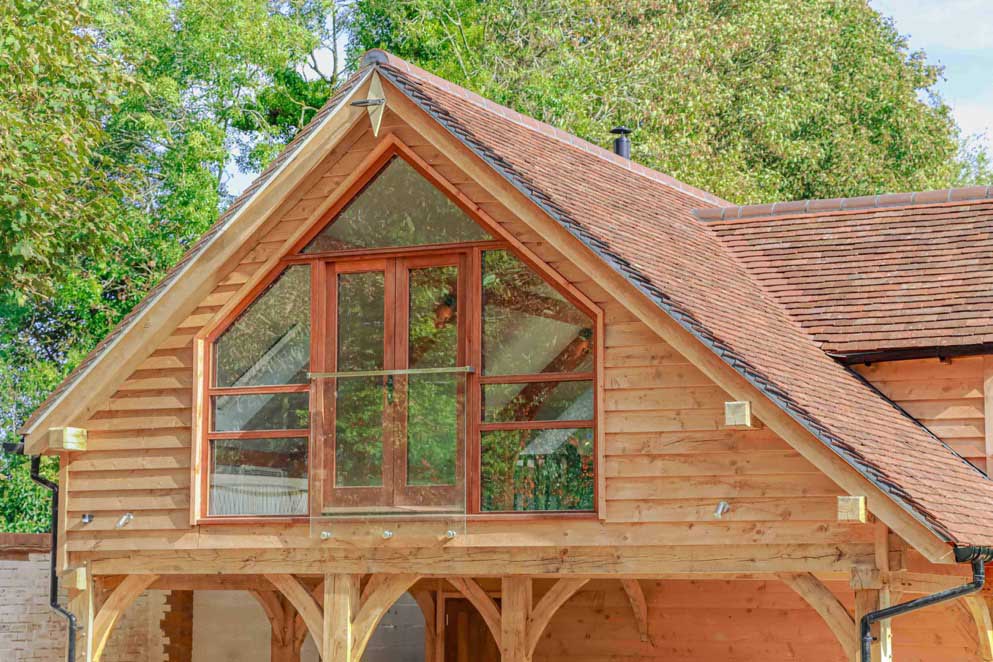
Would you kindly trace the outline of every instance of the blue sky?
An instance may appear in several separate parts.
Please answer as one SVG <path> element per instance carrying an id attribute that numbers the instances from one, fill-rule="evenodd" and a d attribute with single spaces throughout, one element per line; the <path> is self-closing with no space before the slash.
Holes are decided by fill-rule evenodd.
<path id="1" fill-rule="evenodd" d="M 882 14 L 893 18 L 900 33 L 909 36 L 911 49 L 924 49 L 930 62 L 943 65 L 945 79 L 937 86 L 943 97 L 953 110 L 955 118 L 966 135 L 986 134 L 986 145 L 993 146 L 990 136 L 993 132 L 993 6 L 989 0 L 871 0 L 870 4 Z"/>

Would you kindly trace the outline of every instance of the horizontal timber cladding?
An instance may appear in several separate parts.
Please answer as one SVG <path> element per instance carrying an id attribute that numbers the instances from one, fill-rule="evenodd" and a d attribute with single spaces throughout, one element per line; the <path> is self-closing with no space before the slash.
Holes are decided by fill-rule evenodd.
<path id="1" fill-rule="evenodd" d="M 782 440 L 759 423 L 754 429 L 725 428 L 723 406 L 730 397 L 615 300 L 588 274 L 577 269 L 455 167 L 441 154 L 387 111 L 382 130 L 396 133 L 419 157 L 604 311 L 600 520 L 543 518 L 473 521 L 459 544 L 448 546 L 456 556 L 465 548 L 598 546 L 725 545 L 755 546 L 743 559 L 770 554 L 762 563 L 772 569 L 781 551 L 783 566 L 797 565 L 783 546 L 809 545 L 817 558 L 831 557 L 831 569 L 871 559 L 873 527 L 837 521 L 836 497 L 843 492 Z M 137 550 L 336 548 L 336 542 L 315 540 L 306 523 L 280 523 L 246 527 L 235 524 L 191 525 L 191 452 L 196 374 L 194 336 L 245 287 L 366 156 L 376 142 L 362 123 L 351 132 L 297 199 L 244 259 L 226 274 L 212 294 L 182 322 L 164 345 L 155 349 L 98 413 L 85 423 L 89 431 L 89 450 L 69 456 L 67 549 L 81 556 Z M 135 517 L 124 529 L 114 525 L 126 511 Z M 718 520 L 713 513 L 723 500 L 730 509 Z M 92 524 L 81 524 L 84 513 L 95 515 Z"/>
<path id="2" fill-rule="evenodd" d="M 993 428 L 987 421 L 986 408 L 993 406 L 992 359 L 986 356 L 964 356 L 943 361 L 935 358 L 881 362 L 867 365 L 859 364 L 852 367 L 883 393 L 920 421 L 956 451 L 981 469 L 986 470 L 993 442 L 987 430 Z"/>
<path id="3" fill-rule="evenodd" d="M 719 662 L 753 660 L 774 660 L 812 662 L 844 662 L 846 658 L 836 638 L 819 615 L 784 583 L 775 579 L 759 580 L 679 580 L 641 581 L 647 604 L 648 638 L 641 636 L 628 599 L 618 581 L 593 580 L 561 607 L 540 637 L 535 653 L 534 662 L 588 662 L 607 660 L 640 660 L 656 662 Z M 979 662 L 976 629 L 960 606 L 951 604 L 893 620 L 894 660 Z M 849 610 L 854 610 L 854 595 L 845 582 L 825 583 Z"/>

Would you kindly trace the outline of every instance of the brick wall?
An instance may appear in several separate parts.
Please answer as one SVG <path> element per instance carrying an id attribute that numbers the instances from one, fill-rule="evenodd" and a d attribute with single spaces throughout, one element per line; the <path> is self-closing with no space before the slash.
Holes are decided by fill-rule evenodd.
<path id="1" fill-rule="evenodd" d="M 49 539 L 48 535 L 0 534 L 0 662 L 60 662 L 65 659 L 66 621 L 50 608 L 48 598 L 49 574 Z M 107 662 L 165 662 L 165 639 L 158 625 L 166 611 L 166 592 L 150 591 L 142 595 L 123 615 L 112 633 L 103 659 Z M 77 660 L 83 659 L 82 645 L 77 647 Z"/>

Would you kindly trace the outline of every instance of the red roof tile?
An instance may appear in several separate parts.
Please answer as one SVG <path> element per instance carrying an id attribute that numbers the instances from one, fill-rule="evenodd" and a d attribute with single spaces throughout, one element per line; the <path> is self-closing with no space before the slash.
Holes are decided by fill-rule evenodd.
<path id="1" fill-rule="evenodd" d="M 700 206 L 700 197 L 664 178 L 650 176 L 601 152 L 562 139 L 558 133 L 520 121 L 506 111 L 498 113 L 461 90 L 389 55 L 388 63 L 380 62 L 380 71 L 451 132 L 723 358 L 819 438 L 942 537 L 957 543 L 993 544 L 993 485 L 985 476 L 848 369 L 829 358 L 735 256 L 712 226 L 693 217 L 692 209 Z"/>
<path id="2" fill-rule="evenodd" d="M 754 277 L 825 350 L 833 354 L 863 356 L 886 351 L 974 346 L 993 343 L 993 203 L 984 187 L 919 194 L 914 199 L 943 200 L 940 204 L 917 204 L 857 211 L 832 211 L 710 223 L 712 228 Z M 946 202 L 971 197 L 968 202 Z"/>

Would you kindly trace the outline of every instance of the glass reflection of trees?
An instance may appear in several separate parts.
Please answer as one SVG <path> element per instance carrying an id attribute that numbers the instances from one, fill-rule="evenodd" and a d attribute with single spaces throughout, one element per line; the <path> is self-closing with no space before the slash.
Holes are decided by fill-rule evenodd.
<path id="1" fill-rule="evenodd" d="M 209 432 L 210 470 L 208 512 L 212 515 L 276 515 L 307 514 L 307 430 L 309 426 L 309 401 L 307 378 L 310 356 L 310 268 L 304 264 L 287 268 L 215 341 Z M 297 387 L 287 393 L 285 386 Z"/>
<path id="2" fill-rule="evenodd" d="M 482 284 L 483 302 L 483 405 L 481 433 L 481 511 L 592 510 L 594 506 L 593 427 L 593 358 L 594 336 L 592 320 L 509 251 L 484 251 Z"/>

